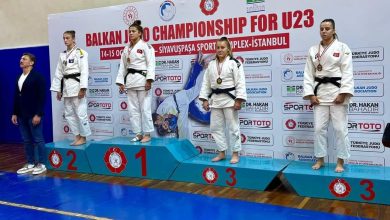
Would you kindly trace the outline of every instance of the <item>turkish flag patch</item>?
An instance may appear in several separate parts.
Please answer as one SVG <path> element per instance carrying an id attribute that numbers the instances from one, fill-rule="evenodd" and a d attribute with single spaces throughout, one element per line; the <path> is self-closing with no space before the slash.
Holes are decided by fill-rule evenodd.
<path id="1" fill-rule="evenodd" d="M 137 53 L 142 54 L 143 52 L 143 50 L 139 49 L 137 49 Z"/>
<path id="2" fill-rule="evenodd" d="M 340 53 L 337 52 L 338 53 L 334 52 L 336 53 L 333 53 L 334 58 L 335 57 L 339 57 Z"/>

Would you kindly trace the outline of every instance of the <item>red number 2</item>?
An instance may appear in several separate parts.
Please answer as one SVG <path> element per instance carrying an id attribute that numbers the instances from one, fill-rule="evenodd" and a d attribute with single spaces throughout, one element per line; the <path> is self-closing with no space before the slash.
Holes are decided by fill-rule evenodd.
<path id="1" fill-rule="evenodd" d="M 77 169 L 77 167 L 73 166 L 73 165 L 76 160 L 76 154 L 73 150 L 69 150 L 67 153 L 67 156 L 72 156 L 72 158 L 67 167 L 68 170 L 72 170 L 76 171 Z"/>

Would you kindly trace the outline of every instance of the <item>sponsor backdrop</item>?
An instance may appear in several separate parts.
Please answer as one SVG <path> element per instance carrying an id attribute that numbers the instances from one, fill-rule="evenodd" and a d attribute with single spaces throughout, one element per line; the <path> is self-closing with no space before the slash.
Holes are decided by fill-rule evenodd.
<path id="1" fill-rule="evenodd" d="M 145 29 L 144 40 L 154 46 L 156 53 L 156 81 L 152 90 L 154 98 L 153 106 L 154 112 L 161 101 L 179 91 L 190 88 L 192 68 L 198 53 L 211 54 L 215 52 L 215 40 L 223 36 L 230 37 L 235 57 L 243 62 L 246 76 L 248 99 L 240 113 L 240 124 L 242 129 L 243 155 L 255 157 L 280 158 L 303 161 L 313 161 L 313 108 L 301 98 L 303 73 L 308 47 L 320 43 L 319 24 L 325 18 L 335 18 L 339 40 L 348 44 L 353 52 L 355 87 L 355 96 L 350 107 L 349 126 L 352 158 L 347 162 L 355 164 L 390 166 L 390 152 L 380 143 L 385 124 L 389 119 L 390 103 L 383 100 L 389 100 L 384 84 L 390 80 L 385 74 L 385 54 L 390 47 L 388 27 L 390 22 L 385 16 L 390 5 L 387 1 L 350 0 L 306 1 L 293 0 L 276 2 L 264 0 L 242 0 L 238 1 L 218 0 L 174 1 L 154 0 L 123 5 L 51 15 L 49 17 L 49 37 L 51 73 L 53 74 L 56 66 L 59 52 L 65 49 L 62 39 L 63 31 L 71 29 L 76 30 L 77 45 L 89 52 L 89 66 L 90 70 L 88 100 L 89 117 L 93 134 L 89 139 L 98 140 L 119 136 L 131 136 L 125 94 L 120 94 L 115 83 L 121 53 L 128 40 L 127 27 L 136 19 L 140 19 Z M 215 153 L 215 143 L 209 131 L 209 125 L 192 116 L 188 121 L 189 139 L 202 153 Z M 52 95 L 54 141 L 70 137 L 70 130 L 64 119 L 62 102 L 58 102 Z M 334 138 L 329 136 L 329 162 L 336 162 Z M 190 113 L 199 108 L 199 101 L 190 107 Z"/>

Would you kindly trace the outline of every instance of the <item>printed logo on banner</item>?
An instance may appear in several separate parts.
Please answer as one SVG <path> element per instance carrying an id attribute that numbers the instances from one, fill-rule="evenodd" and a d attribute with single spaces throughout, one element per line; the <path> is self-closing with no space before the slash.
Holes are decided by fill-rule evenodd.
<path id="1" fill-rule="evenodd" d="M 123 20 L 126 25 L 129 26 L 136 20 L 138 19 L 138 12 L 136 8 L 132 6 L 127 6 L 129 7 L 126 7 L 123 13 Z"/>
<path id="2" fill-rule="evenodd" d="M 208 15 L 212 15 L 216 12 L 219 5 L 219 1 L 217 0 L 201 0 L 200 5 L 199 5 L 202 12 L 204 14 L 208 16 Z"/>
<path id="3" fill-rule="evenodd" d="M 259 118 L 255 117 L 247 118 L 240 117 L 239 119 L 240 123 L 240 127 L 243 129 L 254 129 L 252 128 L 259 129 L 272 129 L 273 127 L 272 118 Z"/>
<path id="4" fill-rule="evenodd" d="M 248 99 L 246 102 L 242 103 L 240 112 L 243 113 L 265 113 L 269 114 L 273 112 L 273 103 L 271 102 L 257 102 L 251 99 Z"/>
<path id="5" fill-rule="evenodd" d="M 101 123 L 112 124 L 113 122 L 113 116 L 112 114 L 96 112 L 94 113 L 90 113 L 89 117 L 89 121 L 92 123 Z"/>
<path id="6" fill-rule="evenodd" d="M 114 133 L 112 125 L 111 127 L 104 127 L 100 125 L 97 125 L 91 124 L 91 129 L 93 137 L 94 136 L 114 136 Z"/>
<path id="7" fill-rule="evenodd" d="M 287 81 L 299 81 L 303 80 L 304 74 L 304 70 L 300 68 L 285 68 L 287 69 L 282 69 L 282 81 L 286 82 Z"/>
<path id="8" fill-rule="evenodd" d="M 69 126 L 68 125 L 64 125 L 63 128 L 63 132 L 66 134 L 70 133 L 71 131 Z"/>
<path id="9" fill-rule="evenodd" d="M 354 79 L 357 80 L 368 80 L 383 79 L 384 75 L 384 69 L 383 65 L 379 65 L 377 66 L 355 66 L 353 67 L 353 71 Z"/>
<path id="10" fill-rule="evenodd" d="M 103 62 L 99 63 L 89 63 L 89 72 L 90 74 L 95 73 L 111 73 L 111 64 L 107 62 Z"/>
<path id="11" fill-rule="evenodd" d="M 265 11 L 265 5 L 263 3 L 266 1 L 264 0 L 246 0 L 247 4 L 247 13 L 249 13 Z"/>
<path id="12" fill-rule="evenodd" d="M 263 70 L 259 69 L 255 71 L 257 72 L 253 72 L 253 70 L 247 71 L 245 71 L 245 79 L 246 83 L 253 83 L 264 82 L 268 82 L 272 80 L 272 71 L 271 69 Z"/>
<path id="13" fill-rule="evenodd" d="M 120 135 L 123 136 L 130 136 L 134 135 L 134 134 L 131 129 L 127 126 L 128 127 L 120 127 Z"/>
<path id="14" fill-rule="evenodd" d="M 111 111 L 113 110 L 112 106 L 112 102 L 110 101 L 91 100 L 89 101 L 88 102 L 88 110 L 96 110 Z"/>
<path id="15" fill-rule="evenodd" d="M 103 88 L 90 88 L 86 91 L 88 91 L 88 97 L 95 98 L 101 97 L 104 98 L 112 97 L 111 88 L 105 88 L 101 87 Z"/>
<path id="16" fill-rule="evenodd" d="M 257 86 L 251 85 L 247 85 L 246 89 L 247 95 L 250 98 L 266 97 L 270 97 L 272 96 L 271 91 L 271 85 L 255 85 Z"/>
<path id="17" fill-rule="evenodd" d="M 127 111 L 128 106 L 127 101 L 123 100 L 119 102 L 119 110 L 122 111 Z"/>
<path id="18" fill-rule="evenodd" d="M 154 92 L 154 96 L 159 97 L 164 97 L 172 95 L 178 92 L 179 91 L 181 90 L 179 89 L 174 89 L 162 88 L 156 87 L 158 88 L 155 88 Z"/>
<path id="19" fill-rule="evenodd" d="M 351 136 L 349 137 L 350 141 L 350 147 L 351 151 L 371 152 L 383 152 L 385 151 L 384 147 L 381 142 L 381 139 L 378 138 L 356 137 Z"/>
<path id="20" fill-rule="evenodd" d="M 288 160 L 300 161 L 305 162 L 315 162 L 317 160 L 315 156 L 309 153 L 301 152 L 285 152 L 284 154 L 284 158 Z"/>
<path id="21" fill-rule="evenodd" d="M 284 102 L 283 105 L 283 113 L 291 114 L 300 113 L 311 113 L 313 112 L 313 108 L 311 104 L 307 102 Z"/>
<path id="22" fill-rule="evenodd" d="M 314 123 L 312 118 L 298 118 L 294 119 L 290 118 L 284 118 L 283 121 L 283 126 L 284 130 L 293 131 L 295 130 L 300 131 L 313 131 L 314 127 Z"/>
<path id="23" fill-rule="evenodd" d="M 282 96 L 285 97 L 301 97 L 303 93 L 303 85 L 301 84 L 283 84 L 282 87 Z"/>
<path id="24" fill-rule="evenodd" d="M 283 135 L 283 145 L 287 147 L 302 148 L 312 148 L 314 145 L 314 137 L 313 135 L 309 135 L 305 133 L 306 134 L 293 134 Z"/>
<path id="25" fill-rule="evenodd" d="M 296 52 L 289 52 L 281 53 L 281 64 L 284 65 L 291 65 L 304 64 L 306 63 L 307 55 L 307 51 L 300 51 Z"/>
<path id="26" fill-rule="evenodd" d="M 244 55 L 240 56 L 240 60 L 244 65 L 245 68 L 249 67 L 268 66 L 272 65 L 272 55 L 270 54 L 250 54 L 248 55 Z M 243 60 L 245 61 L 242 62 L 242 59 Z"/>
<path id="27" fill-rule="evenodd" d="M 247 145 L 255 145 L 268 146 L 272 146 L 273 144 L 273 136 L 270 134 L 263 134 L 243 131 L 242 129 L 241 134 L 241 143 Z"/>
<path id="28" fill-rule="evenodd" d="M 354 92 L 356 97 L 373 97 L 371 96 L 379 97 L 383 97 L 384 90 L 383 87 L 383 83 L 366 83 L 356 82 L 354 88 Z"/>
<path id="29" fill-rule="evenodd" d="M 379 46 L 380 47 L 373 47 L 361 48 L 357 48 L 351 49 L 353 62 L 365 62 L 382 61 L 384 57 L 384 48 Z"/>
<path id="30" fill-rule="evenodd" d="M 355 120 L 349 120 L 348 124 L 348 128 L 349 132 L 356 133 L 379 133 L 383 132 L 384 124 L 385 123 L 381 120 L 368 120 L 359 119 Z"/>
<path id="31" fill-rule="evenodd" d="M 243 146 L 241 153 L 242 156 L 257 158 L 274 158 L 274 151 L 270 150 L 268 150 L 260 149 L 251 145 L 247 146 Z M 260 160 L 256 160 L 258 159 L 254 160 L 251 160 L 251 164 L 256 163 L 264 163 Z M 246 158 L 248 162 L 248 160 L 250 158 Z"/>
<path id="32" fill-rule="evenodd" d="M 158 84 L 182 84 L 183 82 L 183 74 L 181 73 L 163 73 L 157 74 L 156 72 L 155 79 L 155 83 Z"/>
<path id="33" fill-rule="evenodd" d="M 192 132 L 192 138 L 190 138 L 194 141 L 207 142 L 215 142 L 215 141 L 210 132 L 211 131 L 208 131 L 196 130 Z"/>
<path id="34" fill-rule="evenodd" d="M 122 113 L 121 112 L 120 117 L 119 123 L 122 124 L 130 124 L 130 115 L 127 113 Z"/>
<path id="35" fill-rule="evenodd" d="M 354 101 L 354 102 L 349 104 L 349 114 L 362 114 L 379 115 L 383 115 L 384 113 L 384 104 L 383 102 L 369 101 Z"/>
<path id="36" fill-rule="evenodd" d="M 347 161 L 348 164 L 358 165 L 377 166 L 385 166 L 385 158 L 383 157 L 375 156 L 357 155 L 351 155 L 351 156 Z"/>
<path id="37" fill-rule="evenodd" d="M 174 58 L 170 59 L 164 58 L 160 58 L 156 60 L 156 66 L 155 70 L 157 71 L 166 70 L 181 70 L 183 67 L 183 63 L 182 59 Z"/>
<path id="38" fill-rule="evenodd" d="M 112 81 L 111 76 L 91 76 L 91 74 L 88 78 L 88 85 L 92 86 L 96 86 L 111 85 Z"/>
<path id="39" fill-rule="evenodd" d="M 110 147 L 106 152 L 104 156 L 104 161 L 105 163 L 107 168 L 113 173 L 120 173 L 126 168 L 127 162 L 128 162 L 124 153 L 119 147 Z"/>
<path id="40" fill-rule="evenodd" d="M 175 5 L 172 1 L 168 0 L 167 0 L 162 3 L 161 2 L 159 13 L 160 18 L 165 21 L 169 21 L 173 19 L 176 13 L 176 9 Z"/>

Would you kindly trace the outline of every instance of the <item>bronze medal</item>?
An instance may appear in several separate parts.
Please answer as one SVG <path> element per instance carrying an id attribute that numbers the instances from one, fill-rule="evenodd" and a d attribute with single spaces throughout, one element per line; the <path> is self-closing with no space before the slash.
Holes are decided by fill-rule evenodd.
<path id="1" fill-rule="evenodd" d="M 130 57 L 128 57 L 127 60 L 128 63 L 130 63 Z"/>
<path id="2" fill-rule="evenodd" d="M 320 64 L 318 64 L 317 69 L 316 67 L 317 71 L 322 71 L 322 65 Z"/>
<path id="3" fill-rule="evenodd" d="M 221 84 L 222 83 L 222 79 L 219 77 L 218 79 L 217 77 L 217 81 L 216 79 L 217 84 Z"/>

